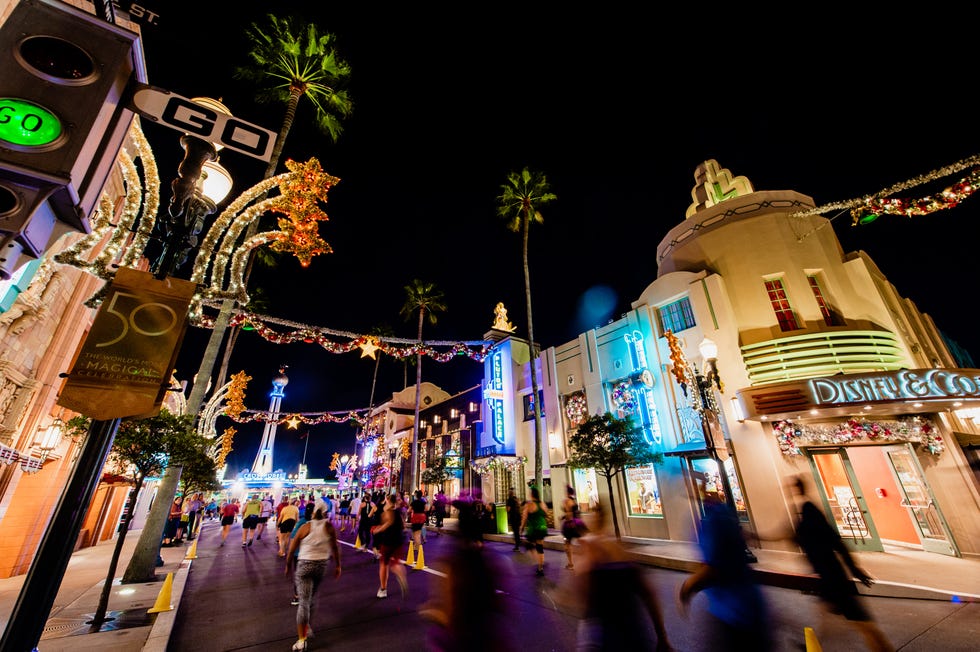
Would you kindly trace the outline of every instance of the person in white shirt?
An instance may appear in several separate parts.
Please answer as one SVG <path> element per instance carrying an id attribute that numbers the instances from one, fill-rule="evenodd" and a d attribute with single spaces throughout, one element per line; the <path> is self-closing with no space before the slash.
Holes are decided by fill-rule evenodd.
<path id="1" fill-rule="evenodd" d="M 323 500 L 317 500 L 313 512 L 313 519 L 303 524 L 292 539 L 286 559 L 285 575 L 289 574 L 295 564 L 294 576 L 295 590 L 299 600 L 296 617 L 298 640 L 292 647 L 292 651 L 303 651 L 307 649 L 307 639 L 313 635 L 310 623 L 315 604 L 314 598 L 325 574 L 329 560 L 334 559 L 334 578 L 339 579 L 341 575 L 341 555 L 335 528 L 327 517 L 327 507 Z"/>

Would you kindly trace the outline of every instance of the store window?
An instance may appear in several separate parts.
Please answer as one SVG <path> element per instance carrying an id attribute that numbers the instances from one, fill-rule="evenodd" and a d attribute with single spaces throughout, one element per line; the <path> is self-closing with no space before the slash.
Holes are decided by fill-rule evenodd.
<path id="1" fill-rule="evenodd" d="M 534 419 L 534 405 L 531 393 L 523 396 L 524 421 L 526 421 Z M 543 399 L 543 390 L 539 390 L 538 396 L 541 407 L 539 408 L 541 416 L 544 417 L 545 415 Z"/>
<path id="2" fill-rule="evenodd" d="M 661 332 L 664 333 L 669 330 L 676 334 L 681 331 L 694 327 L 696 323 L 688 296 L 679 300 L 663 306 L 657 309 L 657 313 L 661 328 Z"/>
<path id="3" fill-rule="evenodd" d="M 580 510 L 584 513 L 588 513 L 595 509 L 599 502 L 598 487 L 596 476 L 594 469 L 573 469 L 573 484 L 579 504 Z"/>
<path id="4" fill-rule="evenodd" d="M 659 517 L 663 516 L 662 502 L 653 464 L 625 468 L 625 473 L 628 502 L 628 515 L 633 516 L 650 516 Z"/>

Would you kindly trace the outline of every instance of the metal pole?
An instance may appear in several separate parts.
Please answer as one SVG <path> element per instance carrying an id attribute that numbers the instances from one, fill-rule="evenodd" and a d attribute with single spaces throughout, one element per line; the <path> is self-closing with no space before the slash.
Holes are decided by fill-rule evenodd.
<path id="1" fill-rule="evenodd" d="M 120 423 L 120 418 L 107 421 L 93 420 L 78 459 L 35 555 L 0 643 L 0 650 L 7 652 L 30 652 L 36 649 L 74 549 L 86 512 L 99 482 L 107 458 Z"/>

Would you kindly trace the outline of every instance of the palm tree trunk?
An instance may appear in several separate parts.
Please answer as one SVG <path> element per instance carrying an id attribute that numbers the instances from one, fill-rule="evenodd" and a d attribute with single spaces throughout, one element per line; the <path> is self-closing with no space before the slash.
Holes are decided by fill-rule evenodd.
<path id="1" fill-rule="evenodd" d="M 538 353 L 534 337 L 528 257 L 528 245 L 530 221 L 530 216 L 525 214 L 523 222 L 523 260 L 529 345 L 530 349 L 530 370 L 532 385 L 532 403 L 534 410 L 534 468 L 535 476 L 534 481 L 539 490 L 543 492 L 543 470 L 542 447 L 541 409 L 539 397 L 539 384 L 537 368 Z"/>
<path id="2" fill-rule="evenodd" d="M 169 464 L 161 481 L 158 492 L 143 528 L 132 557 L 122 578 L 122 583 L 150 582 L 155 580 L 156 575 L 155 571 L 164 529 L 180 478 L 182 466 L 174 464 Z"/>
<path id="3" fill-rule="evenodd" d="M 285 142 L 293 124 L 298 103 L 303 93 L 298 89 L 292 88 L 285 115 L 271 157 L 264 174 L 263 181 L 275 175 Z M 230 332 L 215 386 L 219 387 L 223 386 L 227 377 L 233 351 L 241 327 L 233 327 Z M 244 275 L 243 287 L 246 287 L 254 264 L 254 256 L 249 256 Z M 245 240 L 251 238 L 258 230 L 259 220 L 255 220 L 246 231 Z M 227 300 L 222 303 L 223 312 L 227 303 L 230 311 L 234 306 L 234 301 Z M 208 372 L 209 377 L 215 361 L 211 361 Z M 256 203 L 262 201 L 266 195 L 264 194 L 255 200 Z M 228 328 L 226 319 L 224 328 Z"/>
<path id="4" fill-rule="evenodd" d="M 129 503 L 130 507 L 122 525 L 111 557 L 109 566 L 97 608 L 91 623 L 90 632 L 98 632 L 105 621 L 109 599 L 118 562 L 129 527 L 133 517 L 133 510 L 143 484 L 144 478 L 140 476 L 131 490 Z"/>
<path id="5" fill-rule="evenodd" d="M 420 429 L 420 413 L 422 372 L 421 368 L 422 356 L 422 333 L 425 308 L 421 306 L 419 312 L 418 335 L 418 346 L 416 362 L 416 381 L 415 402 L 412 445 L 411 448 L 411 483 L 408 491 L 413 493 L 417 486 L 419 462 L 418 455 L 418 449 Z"/>

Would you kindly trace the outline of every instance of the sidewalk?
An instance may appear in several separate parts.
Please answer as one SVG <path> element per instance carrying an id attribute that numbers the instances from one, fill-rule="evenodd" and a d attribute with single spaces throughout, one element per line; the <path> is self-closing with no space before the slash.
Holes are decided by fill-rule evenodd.
<path id="1" fill-rule="evenodd" d="M 38 646 L 39 652 L 59 652 L 71 650 L 98 650 L 102 652 L 165 652 L 185 583 L 194 560 L 186 558 L 193 550 L 191 541 L 180 547 L 160 549 L 165 565 L 157 569 L 157 582 L 122 585 L 116 582 L 110 598 L 108 616 L 116 618 L 98 633 L 87 633 L 87 622 L 95 612 L 115 542 L 110 541 L 77 551 L 72 557 Z M 859 584 L 860 591 L 866 595 L 980 603 L 980 560 L 959 558 L 912 550 L 893 550 L 879 553 L 855 553 L 857 560 L 877 581 L 870 589 Z M 801 590 L 812 588 L 814 580 L 802 554 L 752 548 L 759 561 L 754 565 L 762 583 Z M 654 541 L 624 537 L 623 544 L 638 563 L 689 572 L 698 565 L 699 554 L 695 543 Z M 6 627 L 26 575 L 0 579 L 0 624 Z M 170 601 L 175 609 L 155 614 L 146 614 L 156 603 L 169 573 L 174 573 Z M 127 535 L 119 562 L 118 576 L 124 572 L 140 534 L 138 530 Z M 545 541 L 545 547 L 556 550 L 563 550 L 563 539 L 554 531 Z M 487 534 L 485 540 L 512 543 L 511 535 Z M 446 519 L 441 532 L 452 534 L 456 527 L 455 519 Z M 220 527 L 217 521 L 204 521 L 202 528 Z"/>

